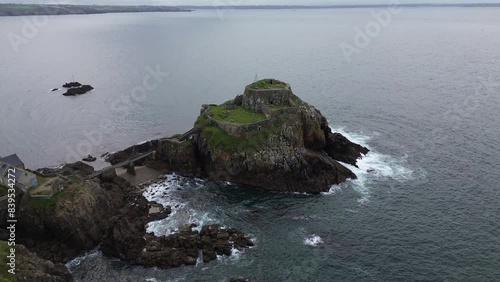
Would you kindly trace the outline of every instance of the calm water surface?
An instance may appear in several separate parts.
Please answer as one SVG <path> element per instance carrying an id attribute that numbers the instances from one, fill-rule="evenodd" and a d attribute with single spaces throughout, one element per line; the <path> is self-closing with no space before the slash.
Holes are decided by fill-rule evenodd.
<path id="1" fill-rule="evenodd" d="M 348 63 L 339 48 L 341 42 L 353 43 L 355 26 L 362 28 L 373 19 L 368 9 L 255 11 L 227 11 L 222 21 L 215 12 L 64 16 L 51 17 L 47 24 L 15 54 L 7 38 L 9 32 L 20 33 L 24 21 L 19 17 L 0 18 L 0 114 L 0 156 L 16 152 L 33 168 L 62 163 L 78 150 L 97 155 L 143 141 L 189 130 L 202 104 L 222 102 L 240 93 L 255 78 L 273 77 L 289 82 L 297 95 L 319 108 L 334 128 L 373 150 L 354 170 L 360 179 L 332 188 L 331 192 L 318 196 L 271 194 L 229 184 L 166 176 L 163 184 L 149 189 L 146 196 L 165 204 L 185 203 L 178 212 L 189 212 L 191 222 L 204 223 L 214 222 L 240 228 L 253 237 L 257 244 L 253 249 L 211 263 L 168 270 L 133 267 L 95 253 L 68 264 L 78 281 L 221 281 L 229 277 L 245 276 L 260 281 L 496 281 L 500 278 L 500 156 L 500 97 L 500 8 L 406 8 Z M 148 67 L 170 73 L 144 99 L 125 111 L 118 110 L 113 105 L 143 83 Z M 49 92 L 73 77 L 96 88 L 92 93 L 77 97 L 62 97 L 62 91 Z M 181 222 L 175 218 L 167 222 L 159 222 L 149 227 L 151 231 L 164 234 Z M 103 120 L 113 125 L 105 133 L 98 128 Z M 92 146 L 82 145 L 82 141 L 94 141 Z M 375 169 L 377 173 L 369 174 L 366 169 Z"/>

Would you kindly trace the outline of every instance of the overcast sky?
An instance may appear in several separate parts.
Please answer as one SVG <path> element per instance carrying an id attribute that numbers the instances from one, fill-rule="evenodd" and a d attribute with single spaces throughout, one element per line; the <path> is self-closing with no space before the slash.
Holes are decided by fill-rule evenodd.
<path id="1" fill-rule="evenodd" d="M 203 5 L 205 6 L 218 5 L 222 6 L 227 5 L 324 5 L 347 4 L 387 4 L 392 0 L 308 0 L 26 0 L 0 0 L 0 3 L 25 3 L 48 4 L 94 4 L 139 5 Z M 399 0 L 399 3 L 500 3 L 500 0 L 454 0 L 450 1 L 444 0 Z"/>

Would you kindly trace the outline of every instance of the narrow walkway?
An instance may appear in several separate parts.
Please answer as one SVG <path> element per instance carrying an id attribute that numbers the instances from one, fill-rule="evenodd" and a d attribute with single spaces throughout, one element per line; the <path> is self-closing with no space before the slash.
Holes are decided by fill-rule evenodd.
<path id="1" fill-rule="evenodd" d="M 90 179 L 96 177 L 109 170 L 122 167 L 129 164 L 130 163 L 144 158 L 149 156 L 149 155 L 153 154 L 154 150 L 150 152 L 146 153 L 139 156 L 135 158 L 131 159 L 112 165 L 88 175 L 85 179 Z M 180 141 L 184 141 L 185 140 L 202 129 L 205 126 L 212 122 L 212 118 L 208 116 L 208 119 L 204 122 L 194 127 L 190 130 L 176 138 Z"/>
<path id="2" fill-rule="evenodd" d="M 132 159 L 127 160 L 110 166 L 95 172 L 84 178 L 86 179 L 90 179 L 98 176 L 107 171 L 127 165 L 132 162 L 145 158 L 154 153 L 154 151 L 153 151 L 146 153 Z"/>
<path id="3" fill-rule="evenodd" d="M 192 135 L 198 132 L 199 131 L 205 126 L 212 122 L 212 118 L 210 116 L 206 121 L 194 127 L 190 130 L 183 134 L 177 138 L 178 140 L 183 141 L 190 137 Z"/>

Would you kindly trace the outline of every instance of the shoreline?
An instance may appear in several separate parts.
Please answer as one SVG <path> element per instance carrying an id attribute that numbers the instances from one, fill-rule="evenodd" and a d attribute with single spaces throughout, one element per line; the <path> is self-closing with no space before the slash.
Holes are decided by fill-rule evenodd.
<path id="1" fill-rule="evenodd" d="M 453 7 L 462 8 L 500 8 L 500 3 L 433 3 L 411 4 L 400 4 L 396 3 L 394 4 L 334 5 L 313 5 L 309 6 L 299 5 L 248 5 L 234 6 L 230 5 L 214 6 L 156 6 L 150 5 L 132 6 L 122 5 L 124 6 L 104 5 L 76 5 L 66 4 L 62 5 L 46 4 L 0 4 L 0 17 L 27 16 L 45 16 L 68 15 L 84 15 L 101 14 L 124 13 L 183 12 L 190 12 L 198 10 L 291 10 L 330 9 L 347 9 L 370 8 L 386 8 L 390 7 L 409 8 L 449 8 Z"/>
<path id="2" fill-rule="evenodd" d="M 101 5 L 73 5 L 33 4 L 0 4 L 0 17 L 25 16 L 45 16 L 68 15 L 84 15 L 99 14 L 122 13 L 142 13 L 165 12 L 191 12 L 192 10 L 171 6 L 123 6 Z"/>

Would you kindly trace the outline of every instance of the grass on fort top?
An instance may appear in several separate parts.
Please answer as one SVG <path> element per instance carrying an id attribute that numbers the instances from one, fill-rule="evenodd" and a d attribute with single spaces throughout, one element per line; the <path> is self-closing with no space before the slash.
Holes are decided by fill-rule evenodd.
<path id="1" fill-rule="evenodd" d="M 225 104 L 217 106 L 211 105 L 209 111 L 213 114 L 212 118 L 216 120 L 230 123 L 245 124 L 253 123 L 267 119 L 264 113 L 260 113 L 249 110 L 239 106 L 233 109 L 232 108 L 228 109 Z M 198 118 L 195 124 L 200 124 L 207 120 L 206 114 L 201 114 Z"/>
<path id="2" fill-rule="evenodd" d="M 262 89 L 279 88 L 283 89 L 287 87 L 287 84 L 281 81 L 273 79 L 262 79 L 251 84 L 248 86 L 252 89 Z"/>

